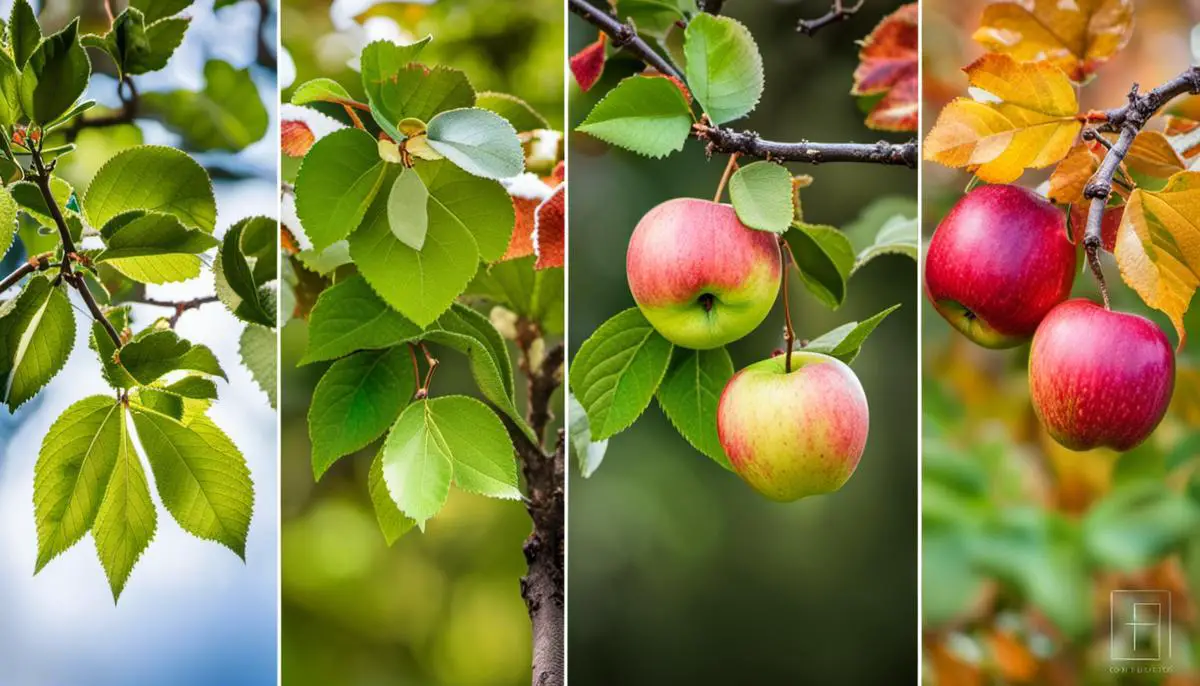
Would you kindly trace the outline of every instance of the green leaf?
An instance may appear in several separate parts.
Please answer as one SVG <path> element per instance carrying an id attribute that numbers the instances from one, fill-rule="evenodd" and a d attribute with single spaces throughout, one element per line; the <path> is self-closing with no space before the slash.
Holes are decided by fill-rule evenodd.
<path id="1" fill-rule="evenodd" d="M 563 332 L 564 269 L 534 269 L 535 258 L 531 256 L 483 266 L 467 289 L 468 294 L 481 296 L 497 304 L 505 306 L 517 314 L 539 323 L 545 332 L 558 334 Z"/>
<path id="2" fill-rule="evenodd" d="M 414 527 L 416 522 L 402 513 L 390 496 L 383 475 L 382 448 L 376 455 L 372 462 L 368 478 L 369 491 L 379 525 L 389 546 Z"/>
<path id="3" fill-rule="evenodd" d="M 0 50 L 0 125 L 8 127 L 20 121 L 23 115 L 20 92 L 20 77 L 21 72 L 7 52 Z"/>
<path id="4" fill-rule="evenodd" d="M 197 151 L 221 150 L 238 152 L 264 137 L 268 128 L 269 118 L 249 69 L 236 69 L 225 61 L 211 60 L 204 67 L 206 83 L 202 91 L 184 89 L 168 92 L 150 92 L 141 95 L 139 114 L 161 122 L 169 129 L 181 134 L 184 147 Z"/>
<path id="5" fill-rule="evenodd" d="M 238 223 L 244 226 L 240 243 L 240 251 L 246 258 L 251 267 L 255 284 L 260 286 L 278 278 L 279 222 L 269 217 L 259 216 L 245 219 Z"/>
<path id="6" fill-rule="evenodd" d="M 709 350 L 694 350 L 675 348 L 669 368 L 656 394 L 659 404 L 675 428 L 693 447 L 727 469 L 732 468 L 717 435 L 717 407 L 726 385 L 734 374 L 734 365 L 727 350 L 722 347 Z"/>
<path id="7" fill-rule="evenodd" d="M 456 486 L 468 492 L 495 498 L 517 500 L 521 498 L 518 481 L 514 448 L 508 433 L 503 424 L 493 411 L 476 399 L 463 396 L 451 396 L 428 401 L 435 428 L 439 431 L 453 462 L 453 479 Z"/>
<path id="8" fill-rule="evenodd" d="M 608 440 L 592 441 L 587 414 L 573 394 L 568 393 L 568 403 L 569 433 L 571 445 L 578 461 L 581 474 L 584 478 L 590 477 L 599 467 L 605 456 Z"/>
<path id="9" fill-rule="evenodd" d="M 728 17 L 699 14 L 689 23 L 685 35 L 686 75 L 688 84 L 694 97 L 715 124 L 722 124 L 746 115 L 753 110 L 760 100 L 764 87 L 763 63 L 756 44 L 749 30 L 742 24 Z"/>
<path id="10" fill-rule="evenodd" d="M 157 514 L 150 496 L 147 480 L 130 435 L 125 411 L 118 409 L 119 423 L 119 441 L 114 463 L 102 500 L 96 514 L 92 531 L 98 556 L 109 580 L 114 602 L 118 600 L 136 563 L 153 538 L 156 528 Z"/>
<path id="11" fill-rule="evenodd" d="M 384 350 L 360 352 L 335 362 L 322 377 L 314 390 L 308 412 L 308 429 L 312 447 L 312 461 L 314 476 L 318 480 L 339 459 L 365 447 L 380 437 L 396 421 L 404 407 L 413 399 L 415 384 L 407 346 L 398 346 Z"/>
<path id="12" fill-rule="evenodd" d="M 101 364 L 101 371 L 105 381 L 115 389 L 128 389 L 138 385 L 136 380 L 116 361 L 117 346 L 99 322 L 95 322 L 92 326 L 91 333 L 89 337 L 89 346 L 96 352 Z M 108 311 L 106 317 L 118 332 L 124 330 L 128 325 L 129 308 L 121 308 Z"/>
<path id="13" fill-rule="evenodd" d="M 1153 565 L 1181 547 L 1200 526 L 1200 508 L 1184 494 L 1171 491 L 1164 483 L 1151 480 L 1140 480 L 1119 487 L 1107 495 L 1089 510 L 1083 521 L 1084 542 L 1092 559 L 1105 568 L 1125 572 L 1134 572 Z"/>
<path id="14" fill-rule="evenodd" d="M 436 326 L 424 336 L 430 342 L 449 347 L 468 356 L 472 374 L 482 394 L 510 419 L 535 444 L 540 444 L 540 437 L 536 436 L 515 403 L 512 363 L 504 339 L 486 317 L 466 306 L 457 303 L 438 319 Z"/>
<path id="15" fill-rule="evenodd" d="M 189 399 L 210 400 L 217 398 L 217 391 L 215 383 L 211 380 L 200 376 L 188 375 L 177 381 L 164 387 L 164 390 Z"/>
<path id="16" fill-rule="evenodd" d="M 382 129 L 397 141 L 406 138 L 397 126 L 404 119 L 417 119 L 428 122 L 438 113 L 448 110 L 472 107 L 475 103 L 475 93 L 465 74 L 461 71 L 440 66 L 430 68 L 419 64 L 408 64 L 391 71 L 381 73 L 373 69 L 369 70 L 365 61 L 362 78 L 374 119 Z"/>
<path id="17" fill-rule="evenodd" d="M 173 17 L 146 24 L 146 38 L 150 46 L 149 52 L 144 55 L 128 61 L 125 67 L 126 74 L 137 75 L 158 71 L 166 67 L 170 59 L 181 44 L 190 24 L 190 19 L 183 17 Z"/>
<path id="18" fill-rule="evenodd" d="M 569 377 L 572 390 L 587 413 L 593 441 L 607 439 L 631 425 L 646 409 L 667 372 L 673 346 L 654 329 L 638 308 L 631 308 L 616 315 L 604 323 L 583 343 L 574 359 Z"/>
<path id="19" fill-rule="evenodd" d="M 802 282 L 809 291 L 830 308 L 836 309 L 845 300 L 846 284 L 854 264 L 853 249 L 848 239 L 834 227 L 804 224 L 794 224 L 792 229 L 783 235 L 791 247 Z"/>
<path id="20" fill-rule="evenodd" d="M 38 539 L 38 554 L 35 571 L 40 571 L 48 562 L 74 545 L 92 527 L 123 445 L 123 407 L 113 397 L 91 396 L 72 405 L 59 416 L 46 435 L 37 459 L 34 477 L 34 505 Z"/>
<path id="21" fill-rule="evenodd" d="M 433 413 L 433 400 L 423 400 L 409 404 L 391 429 L 380 453 L 384 480 L 391 498 L 402 513 L 413 519 L 423 531 L 425 522 L 439 511 L 448 496 L 453 473 L 453 464 L 451 454 Z M 473 427 L 456 427 L 467 432 L 474 431 Z"/>
<path id="22" fill-rule="evenodd" d="M 488 262 L 499 260 L 504 254 L 511 239 L 515 223 L 515 214 L 511 198 L 498 182 L 473 176 L 447 161 L 439 161 L 419 165 L 416 169 L 430 194 L 429 212 L 430 223 L 456 223 L 469 232 L 478 248 L 481 259 Z"/>
<path id="23" fill-rule="evenodd" d="M 399 241 L 391 230 L 387 217 L 387 199 L 382 193 L 370 207 L 361 225 L 350 237 L 350 253 L 361 274 L 380 297 L 414 323 L 423 328 L 438 318 L 465 289 L 475 272 L 479 261 L 479 251 L 470 230 L 440 202 L 429 173 L 422 170 L 450 165 L 444 161 L 422 165 L 418 170 L 431 194 L 426 242 L 421 251 L 416 251 Z M 398 170 L 389 170 L 385 183 L 393 183 Z"/>
<path id="24" fill-rule="evenodd" d="M 310 314 L 308 345 L 300 364 L 304 365 L 319 361 L 335 359 L 357 351 L 388 348 L 419 338 L 422 334 L 421 329 L 389 306 L 376 294 L 361 276 L 353 276 L 338 283 L 322 292 Z"/>
<path id="25" fill-rule="evenodd" d="M 290 101 L 293 105 L 303 105 L 320 101 L 330 102 L 349 101 L 353 99 L 349 93 L 337 82 L 328 78 L 317 78 L 306 82 L 295 89 Z"/>
<path id="26" fill-rule="evenodd" d="M 243 331 L 239 344 L 239 349 L 243 365 L 250 371 L 251 375 L 259 387 L 267 396 L 271 408 L 277 408 L 277 372 L 276 361 L 277 339 L 275 332 L 270 328 L 249 324 Z"/>
<path id="27" fill-rule="evenodd" d="M 146 34 L 146 27 L 143 13 L 139 10 L 131 7 L 123 11 L 114 19 L 110 30 L 103 36 L 85 35 L 82 39 L 83 45 L 104 51 L 110 56 L 117 67 L 119 77 L 127 72 L 127 64 L 144 58 L 150 51 L 150 44 Z"/>
<path id="28" fill-rule="evenodd" d="M 173 371 L 193 371 L 228 379 L 210 349 L 204 345 L 191 343 L 181 338 L 171 329 L 158 329 L 135 338 L 119 350 L 120 363 L 139 384 L 146 385 Z"/>
<path id="29" fill-rule="evenodd" d="M 252 217 L 240 221 L 228 230 L 221 244 L 219 263 L 214 263 L 217 285 L 217 292 L 223 302 L 235 316 L 247 322 L 273 328 L 276 322 L 275 300 L 267 297 L 261 288 L 262 284 L 255 279 L 254 271 L 243 252 L 243 241 L 245 233 L 260 224 L 276 225 L 272 219 L 261 217 Z"/>
<path id="30" fill-rule="evenodd" d="M 31 55 L 22 72 L 20 90 L 22 107 L 26 115 L 35 123 L 44 124 L 51 122 L 70 109 L 83 94 L 87 86 L 91 71 L 90 61 L 78 38 L 79 19 L 75 19 L 61 31 L 47 38 Z"/>
<path id="31" fill-rule="evenodd" d="M 218 241 L 209 234 L 198 229 L 184 227 L 178 218 L 172 215 L 158 212 L 136 212 L 123 215 L 104 227 L 101 232 L 107 247 L 95 256 L 94 262 L 116 262 L 112 265 L 121 271 L 120 261 L 137 258 L 176 254 L 195 255 L 206 251 L 218 245 Z"/>
<path id="32" fill-rule="evenodd" d="M 141 10 L 148 25 L 164 18 L 174 16 L 191 6 L 194 0 L 131 0 L 130 6 Z"/>
<path id="33" fill-rule="evenodd" d="M 908 218 L 901 215 L 896 215 L 886 221 L 879 230 L 872 244 L 859 252 L 851 273 L 855 272 L 873 259 L 881 255 L 894 254 L 905 255 L 914 260 L 918 260 L 919 240 L 919 231 L 916 218 Z"/>
<path id="34" fill-rule="evenodd" d="M 599 102 L 576 129 L 607 142 L 649 157 L 659 158 L 681 150 L 690 133 L 693 122 L 692 111 L 679 88 L 666 78 L 633 76 L 623 80 Z"/>
<path id="35" fill-rule="evenodd" d="M 6 374 L 0 376 L 4 389 L 3 401 L 13 412 L 35 395 L 62 369 L 72 349 L 75 335 L 75 321 L 69 300 L 62 290 L 51 285 L 49 278 L 36 275 L 29 280 L 9 312 L 4 316 L 0 334 L 5 339 L 1 346 L 6 361 L 0 367 Z"/>
<path id="36" fill-rule="evenodd" d="M 509 122 L 493 112 L 478 108 L 462 108 L 439 113 L 428 122 L 427 140 L 430 147 L 457 166 L 476 176 L 491 179 L 509 178 L 521 174 L 524 170 L 524 153 L 515 129 Z"/>
<path id="37" fill-rule="evenodd" d="M 794 215 L 792 180 L 791 174 L 781 165 L 769 162 L 754 162 L 737 170 L 729 180 L 729 190 L 731 201 L 740 221 L 750 228 L 780 234 L 784 233 L 790 226 Z"/>
<path id="38" fill-rule="evenodd" d="M 130 396 L 130 402 L 147 409 L 170 417 L 178 421 L 182 421 L 185 414 L 185 406 L 183 397 L 167 391 L 151 387 L 137 388 Z"/>
<path id="39" fill-rule="evenodd" d="M 0 188 L 0 258 L 10 249 L 16 235 L 17 225 L 17 213 L 18 209 L 16 204 L 7 188 Z"/>
<path id="40" fill-rule="evenodd" d="M 695 12 L 695 3 L 690 1 L 684 3 L 673 0 L 615 0 L 615 14 L 621 19 L 633 22 L 640 35 L 660 38 L 677 22 L 687 20 L 687 16 L 680 5 L 687 5 L 690 12 Z"/>
<path id="41" fill-rule="evenodd" d="M 383 130 L 396 140 L 402 140 L 404 136 L 397 130 L 397 123 L 405 117 L 392 117 L 385 107 L 383 101 L 386 84 L 400 73 L 408 64 L 415 62 L 432 37 L 427 36 L 419 41 L 403 46 L 387 41 L 375 41 L 364 47 L 360 57 L 360 71 L 364 88 L 367 93 L 373 117 Z"/>
<path id="42" fill-rule="evenodd" d="M 429 200 L 429 193 L 418 173 L 410 169 L 403 169 L 390 189 L 387 206 L 389 225 L 393 233 L 401 242 L 415 250 L 420 251 L 424 244 L 429 222 L 427 207 Z"/>
<path id="43" fill-rule="evenodd" d="M 852 322 L 841 326 L 809 342 L 803 349 L 808 352 L 815 352 L 830 355 L 848 364 L 852 363 L 857 356 L 865 340 L 882 321 L 886 317 L 901 306 L 897 304 L 861 322 Z"/>
<path id="44" fill-rule="evenodd" d="M 31 181 L 23 181 L 14 184 L 8 189 L 19 208 L 40 224 L 50 229 L 57 244 L 57 227 L 39 187 Z M 51 194 L 66 218 L 75 213 L 66 208 L 74 192 L 70 184 L 57 176 L 51 178 Z"/>
<path id="45" fill-rule="evenodd" d="M 18 70 L 23 69 L 30 57 L 36 50 L 42 40 L 41 29 L 34 11 L 28 0 L 15 0 L 11 13 L 8 28 L 9 43 L 11 47 L 14 61 Z"/>
<path id="46" fill-rule="evenodd" d="M 317 141 L 305 157 L 297 177 L 296 188 L 296 209 L 306 234 L 311 240 L 316 250 L 323 250 L 335 242 L 344 239 L 356 229 L 381 188 L 389 178 L 388 165 L 379 158 L 376 141 L 366 132 L 356 129 L 343 129 L 335 132 Z"/>
<path id="47" fill-rule="evenodd" d="M 194 416 L 187 425 L 153 412 L 131 408 L 137 433 L 154 475 L 158 493 L 164 505 L 183 529 L 202 539 L 218 542 L 245 559 L 245 546 L 254 503 L 253 486 L 245 459 L 226 435 L 205 415 Z"/>
<path id="48" fill-rule="evenodd" d="M 206 170 L 184 152 L 161 146 L 137 146 L 119 153 L 108 161 L 96 174 L 88 188 L 84 202 L 85 216 L 92 227 L 101 227 L 118 215 L 134 210 L 161 212 L 174 215 L 186 225 L 212 233 L 216 220 L 216 204 L 211 182 Z"/>
<path id="49" fill-rule="evenodd" d="M 527 132 L 540 129 L 550 129 L 549 123 L 527 103 L 523 100 L 510 94 L 495 92 L 480 92 L 476 98 L 476 106 L 496 113 L 508 121 L 518 132 Z"/>

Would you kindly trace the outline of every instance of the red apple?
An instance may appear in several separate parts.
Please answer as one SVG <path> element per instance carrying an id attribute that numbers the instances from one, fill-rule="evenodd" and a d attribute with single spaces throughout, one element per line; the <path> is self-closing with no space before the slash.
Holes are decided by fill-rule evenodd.
<path id="1" fill-rule="evenodd" d="M 1125 452 L 1147 439 L 1161 421 L 1171 399 L 1174 381 L 1174 355 L 1165 333 L 1150 320 L 1134 314 L 1114 312 L 1085 299 L 1074 299 L 1057 306 L 1046 316 L 1034 335 L 1029 361 L 1029 378 L 1031 397 L 1036 414 L 1054 439 L 1071 450 L 1085 450 L 1103 446 Z"/>
<path id="2" fill-rule="evenodd" d="M 855 471 L 865 447 L 869 425 L 868 402 L 859 380 L 847 365 L 828 355 L 800 351 L 792 353 L 792 371 L 787 374 L 783 354 L 747 366 L 729 381 L 720 398 L 717 415 L 718 437 L 736 473 L 755 490 L 773 500 L 786 502 L 839 490 Z"/>
<path id="3" fill-rule="evenodd" d="M 648 320 L 665 338 L 680 346 L 697 349 L 714 348 L 742 338 L 764 321 L 773 304 L 780 285 L 781 255 L 776 235 L 750 229 L 741 223 L 731 205 L 683 197 L 664 202 L 645 215 L 634 230 L 627 253 L 627 273 L 633 297 Z"/>
<path id="4" fill-rule="evenodd" d="M 960 199 L 938 226 L 930 242 L 925 258 L 925 291 L 937 311 L 960 332 L 979 345 L 990 348 L 1013 347 L 1028 339 L 1048 312 L 1069 296 L 1077 265 L 1076 250 L 1065 230 L 1065 214 L 1039 195 L 1015 185 L 987 185 L 976 188 Z"/>

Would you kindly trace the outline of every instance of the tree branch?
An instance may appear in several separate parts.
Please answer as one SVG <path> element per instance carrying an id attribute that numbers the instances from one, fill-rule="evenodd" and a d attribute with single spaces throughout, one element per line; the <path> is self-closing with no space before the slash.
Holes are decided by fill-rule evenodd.
<path id="1" fill-rule="evenodd" d="M 48 271 L 52 266 L 49 260 L 51 253 L 45 253 L 43 254 L 30 257 L 27 261 L 2 280 L 0 280 L 0 294 L 20 281 L 23 277 L 36 271 Z"/>
<path id="2" fill-rule="evenodd" d="M 595 7 L 585 0 L 568 0 L 570 10 L 608 35 L 614 48 L 625 50 L 660 73 L 683 80 L 683 76 L 664 58 L 639 36 L 633 25 L 623 23 L 610 14 Z"/>
<path id="3" fill-rule="evenodd" d="M 216 302 L 220 299 L 214 295 L 212 296 L 203 296 L 184 301 L 168 301 L 151 298 L 142 298 L 135 301 L 142 304 L 175 309 L 174 314 L 169 318 L 169 322 L 172 328 L 177 324 L 184 312 L 198 308 L 203 305 Z"/>
<path id="4" fill-rule="evenodd" d="M 528 492 L 526 507 L 533 523 L 533 529 L 523 548 L 528 567 L 528 574 L 521 579 L 521 591 L 531 620 L 533 639 L 532 686 L 563 686 L 565 682 L 565 600 L 565 446 L 563 433 L 559 431 L 554 451 L 547 454 L 518 428 L 509 422 L 509 431 L 512 436 Z M 524 354 L 528 385 L 527 419 L 536 436 L 542 437 L 553 415 L 549 403 L 560 382 L 559 373 L 566 353 L 562 343 L 549 350 L 537 368 L 530 368 L 528 355 L 532 340 L 522 336 L 518 342 Z"/>
<path id="5" fill-rule="evenodd" d="M 904 166 L 915 169 L 917 162 L 917 145 L 914 140 L 904 144 L 892 144 L 883 141 L 871 144 L 845 143 L 816 143 L 808 141 L 793 143 L 782 143 L 762 139 L 754 132 L 739 132 L 706 123 L 699 123 L 693 127 L 692 136 L 708 143 L 709 155 L 716 152 L 728 154 L 737 153 L 752 158 L 815 164 L 831 162 L 852 162 Z M 568 0 L 571 11 L 595 26 L 609 36 L 614 46 L 628 51 L 656 71 L 682 80 L 682 75 L 637 34 L 633 26 L 622 23 L 609 13 L 598 9 L 586 0 Z"/>
<path id="6" fill-rule="evenodd" d="M 698 0 L 697 5 L 699 9 L 703 12 L 714 15 L 719 15 L 722 11 L 725 0 Z"/>
<path id="7" fill-rule="evenodd" d="M 903 166 L 916 169 L 918 148 L 916 141 L 898 144 L 881 141 L 869 144 L 851 143 L 822 143 L 806 141 L 791 143 L 777 142 L 763 139 L 755 132 L 740 132 L 698 122 L 693 128 L 693 134 L 697 139 L 708 142 L 708 153 L 739 154 L 760 159 L 817 164 L 836 162 L 851 162 Z"/>
<path id="8" fill-rule="evenodd" d="M 1193 66 L 1168 82 L 1144 94 L 1140 94 L 1138 84 L 1132 87 L 1125 106 L 1103 112 L 1099 118 L 1104 129 L 1118 132 L 1118 140 L 1111 145 L 1096 172 L 1085 187 L 1083 195 L 1090 200 L 1089 210 L 1083 242 L 1089 265 L 1100 288 L 1105 307 L 1109 307 L 1109 298 L 1097 251 L 1102 247 L 1102 227 L 1103 213 L 1112 190 L 1113 179 L 1128 153 L 1137 135 L 1160 109 L 1173 99 L 1184 94 L 1200 94 L 1200 67 Z M 1085 135 L 1100 138 L 1093 132 Z"/>
<path id="9" fill-rule="evenodd" d="M 82 130 L 89 128 L 104 128 L 133 123 L 139 108 L 139 94 L 131 78 L 127 76 L 118 85 L 117 93 L 122 103 L 122 108 L 113 114 L 87 118 L 83 115 L 76 117 L 64 132 L 68 142 L 74 142 Z"/>
<path id="10" fill-rule="evenodd" d="M 843 0 L 834 0 L 830 10 L 826 14 L 812 20 L 800 20 L 797 25 L 797 31 L 807 36 L 812 36 L 819 30 L 831 24 L 847 20 L 861 8 L 865 0 L 859 0 L 853 7 L 845 7 Z"/>
<path id="11" fill-rule="evenodd" d="M 58 230 L 63 247 L 63 257 L 60 267 L 62 279 L 77 290 L 94 318 L 100 323 L 118 348 L 123 344 L 120 335 L 104 315 L 93 295 L 80 275 L 72 272 L 71 263 L 77 257 L 75 244 L 57 201 L 53 196 L 50 186 L 50 173 L 41 160 L 40 143 L 31 150 L 31 164 L 35 172 L 32 179 L 38 187 Z"/>

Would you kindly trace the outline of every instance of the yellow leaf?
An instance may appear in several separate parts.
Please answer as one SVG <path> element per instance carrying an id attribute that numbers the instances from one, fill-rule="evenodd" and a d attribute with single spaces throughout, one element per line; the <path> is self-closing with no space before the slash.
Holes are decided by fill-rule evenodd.
<path id="1" fill-rule="evenodd" d="M 1136 190 L 1131 194 L 1116 239 L 1115 254 L 1122 277 L 1138 294 L 1147 305 L 1164 313 L 1170 318 L 1179 336 L 1179 348 L 1183 347 L 1187 337 L 1183 325 L 1183 317 L 1200 282 L 1200 172 L 1184 171 L 1173 176 L 1161 191 Z"/>
<path id="2" fill-rule="evenodd" d="M 1061 70 L 1047 63 L 1020 64 L 1006 55 L 986 55 L 964 69 L 971 86 L 994 97 L 1000 102 L 985 102 L 959 97 L 944 108 L 925 141 L 924 158 L 952 167 L 966 167 L 984 180 L 993 183 L 1006 183 L 1016 180 L 1026 168 L 1044 168 L 1066 157 L 1083 125 L 1077 116 L 1078 104 L 1074 88 Z"/>
<path id="3" fill-rule="evenodd" d="M 1088 145 L 1082 143 L 1073 147 L 1067 156 L 1058 165 L 1050 177 L 1048 195 L 1051 202 L 1062 205 L 1072 204 L 1082 202 L 1084 188 L 1098 167 L 1099 161 Z"/>
<path id="4" fill-rule="evenodd" d="M 1001 2 L 990 5 L 985 10 L 979 28 L 972 37 L 991 52 L 1009 55 L 1021 62 L 1047 61 L 1059 67 L 1074 81 L 1082 82 L 1128 43 L 1133 27 L 1133 0 L 1032 0 L 1032 2 Z"/>
<path id="5" fill-rule="evenodd" d="M 1185 169 L 1186 165 L 1166 137 L 1161 133 L 1154 131 L 1142 131 L 1135 138 L 1125 160 L 1128 166 L 1134 171 L 1158 178 L 1167 178 Z"/>

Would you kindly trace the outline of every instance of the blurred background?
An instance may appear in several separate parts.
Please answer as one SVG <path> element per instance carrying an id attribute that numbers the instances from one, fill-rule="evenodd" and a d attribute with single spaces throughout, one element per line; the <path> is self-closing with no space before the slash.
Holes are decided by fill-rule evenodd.
<path id="1" fill-rule="evenodd" d="M 1007 684 L 1199 684 L 1195 594 L 1200 588 L 1200 505 L 1184 493 L 1200 494 L 1195 458 L 1200 454 L 1200 359 L 1193 343 L 1177 357 L 1176 393 L 1165 421 L 1145 444 L 1123 455 L 1106 449 L 1076 454 L 1050 440 L 1031 410 L 1027 380 L 1028 345 L 1009 351 L 986 351 L 958 335 L 923 299 L 924 421 L 923 532 L 924 652 L 926 683 L 944 685 Z M 1184 0 L 1139 0 L 1131 43 L 1080 90 L 1082 109 L 1122 106 L 1133 82 L 1148 90 L 1200 61 L 1195 49 L 1200 3 Z M 970 38 L 987 3 L 982 0 L 924 0 L 923 5 L 924 129 L 929 130 L 942 106 L 967 88 L 961 68 L 983 53 Z M 1114 614 L 1110 591 L 1146 589 L 1171 592 L 1173 624 L 1166 622 L 1157 641 L 1170 644 L 1171 659 L 1142 665 L 1140 673 L 1110 659 L 1111 623 L 1129 621 L 1120 605 Z M 923 168 L 923 220 L 926 239 L 966 189 L 970 176 L 929 162 Z M 1168 319 L 1147 308 L 1121 280 L 1112 256 L 1104 252 L 1104 266 L 1114 309 L 1147 315 L 1177 341 Z M 1074 295 L 1100 299 L 1085 266 L 1076 280 Z M 1053 169 L 1027 172 L 1018 183 L 1036 189 Z M 1197 98 L 1181 99 L 1173 109 L 1197 119 Z M 1200 313 L 1194 307 L 1185 321 L 1188 331 L 1200 331 Z"/>
<path id="2" fill-rule="evenodd" d="M 844 306 L 832 313 L 791 278 L 793 318 L 799 338 L 813 338 L 845 322 L 864 319 L 893 304 L 903 303 L 870 337 L 853 366 L 871 403 L 871 429 L 866 451 L 854 477 L 838 493 L 783 505 L 764 500 L 736 477 L 690 447 L 654 403 L 632 428 L 611 439 L 603 465 L 587 480 L 572 465 L 569 487 L 568 585 L 569 669 L 572 686 L 652 684 L 860 684 L 911 683 L 917 672 L 917 285 L 913 261 L 892 255 L 872 262 L 852 279 Z M 635 223 L 654 206 L 673 197 L 712 198 L 727 158 L 707 160 L 695 140 L 667 160 L 649 160 L 577 134 L 570 139 L 570 355 L 605 320 L 633 304 L 624 272 L 626 247 Z M 764 99 L 749 117 L 732 124 L 774 140 L 871 141 L 909 137 L 869 130 L 850 90 L 860 40 L 901 2 L 867 2 L 855 17 L 806 37 L 795 32 L 796 21 L 825 13 L 827 3 L 728 1 L 723 13 L 748 25 L 763 55 L 766 75 Z M 916 171 L 872 165 L 832 164 L 815 167 L 791 164 L 792 173 L 813 175 L 814 185 L 801 192 L 806 221 L 846 228 L 857 246 L 895 212 L 915 217 Z M 615 52 L 601 81 L 587 94 L 570 85 L 570 121 L 576 125 L 615 83 L 641 69 L 639 64 Z M 737 369 L 764 358 L 782 346 L 782 309 L 778 304 L 765 326 L 730 348 Z M 596 29 L 573 15 L 567 21 L 571 54 L 597 39 Z"/>
<path id="3" fill-rule="evenodd" d="M 433 686 L 516 686 L 529 683 L 531 658 L 529 618 L 518 585 L 527 568 L 521 548 L 532 527 L 520 503 L 492 500 L 452 489 L 449 501 L 423 532 L 412 531 L 388 548 L 377 524 L 367 490 L 367 474 L 377 445 L 342 459 L 314 484 L 306 417 L 312 393 L 328 362 L 296 368 L 307 342 L 306 323 L 297 318 L 282 331 L 282 617 L 283 683 L 289 686 Z M 525 99 L 559 131 L 563 124 L 563 6 L 561 0 L 447 0 L 436 2 L 397 2 L 286 0 L 282 14 L 284 52 L 280 68 L 284 103 L 290 99 L 292 86 L 318 76 L 336 79 L 356 98 L 365 101 L 359 75 L 351 66 L 366 43 L 379 38 L 407 43 L 432 33 L 433 40 L 421 55 L 422 62 L 463 69 L 477 91 L 502 91 Z M 434 350 L 445 363 L 438 369 L 436 394 L 478 394 L 462 356 Z M 285 225 L 295 221 L 289 194 L 284 203 Z M 296 160 L 284 158 L 284 179 L 295 172 Z M 517 407 L 525 407 L 524 385 L 518 382 Z"/>
<path id="4" fill-rule="evenodd" d="M 33 577 L 37 545 L 32 503 L 34 466 L 42 441 L 54 419 L 70 405 L 89 395 L 110 393 L 87 341 L 89 316 L 74 294 L 78 337 L 66 366 L 40 395 L 13 415 L 0 414 L 0 561 L 0 682 L 22 686 L 128 686 L 133 683 L 190 686 L 275 684 L 277 669 L 277 489 L 275 411 L 240 360 L 238 342 L 243 325 L 218 303 L 184 313 L 176 329 L 182 337 L 210 345 L 230 378 L 228 383 L 217 379 L 220 398 L 210 414 L 246 456 L 255 486 L 255 509 L 250 528 L 245 564 L 228 550 L 184 533 L 152 494 L 158 508 L 158 530 L 115 607 L 89 535 Z M 198 151 L 186 144 L 179 133 L 152 119 L 138 119 L 136 124 L 83 132 L 78 150 L 60 163 L 59 172 L 82 194 L 95 171 L 117 151 L 142 143 L 182 147 L 195 155 L 213 176 L 218 207 L 217 236 L 244 216 L 276 214 L 277 134 L 272 107 L 271 122 L 259 140 L 238 152 Z M 183 12 L 193 18 L 183 43 L 164 70 L 134 78 L 141 93 L 202 89 L 204 63 L 217 58 L 249 72 L 263 103 L 276 99 L 273 54 L 259 54 L 257 32 L 266 45 L 275 45 L 273 10 L 264 17 L 257 1 L 226 2 L 215 12 L 213 0 L 198 0 Z M 106 30 L 102 1 L 33 3 L 48 34 L 80 15 L 86 32 Z M 213 293 L 212 272 L 205 269 L 200 279 L 164 286 L 147 286 L 145 296 L 179 301 Z M 110 62 L 91 53 L 95 72 L 87 96 L 110 108 L 119 106 Z M 171 311 L 135 304 L 133 327 L 137 330 Z M 26 255 L 20 240 L 0 261 L 0 272 L 9 273 Z M 8 17 L 12 2 L 0 2 L 0 15 Z"/>

